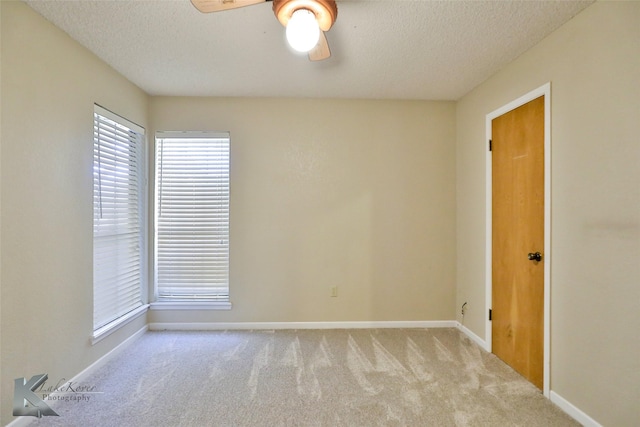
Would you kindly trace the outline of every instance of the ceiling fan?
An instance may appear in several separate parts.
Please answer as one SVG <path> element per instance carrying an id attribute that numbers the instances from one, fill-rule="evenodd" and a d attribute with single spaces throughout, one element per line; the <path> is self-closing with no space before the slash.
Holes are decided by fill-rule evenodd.
<path id="1" fill-rule="evenodd" d="M 192 4 L 201 12 L 205 13 L 223 11 L 270 1 L 273 1 L 273 11 L 279 21 L 286 29 L 287 40 L 293 49 L 302 52 L 307 52 L 310 61 L 317 61 L 329 58 L 331 54 L 327 40 L 324 33 L 331 28 L 337 17 L 337 8 L 335 0 L 191 0 Z"/>

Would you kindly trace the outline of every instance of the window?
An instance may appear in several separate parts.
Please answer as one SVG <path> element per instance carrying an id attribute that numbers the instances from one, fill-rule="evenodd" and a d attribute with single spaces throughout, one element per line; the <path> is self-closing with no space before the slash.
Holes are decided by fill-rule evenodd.
<path id="1" fill-rule="evenodd" d="M 94 127 L 93 210 L 93 237 L 94 337 L 98 335 L 97 331 L 109 327 L 116 321 L 142 306 L 142 277 L 144 254 L 144 176 L 143 157 L 144 129 L 96 105 L 94 109 Z"/>
<path id="2" fill-rule="evenodd" d="M 158 132 L 156 136 L 156 190 L 155 257 L 156 292 L 158 301 L 229 301 L 229 154 L 230 139 L 228 133 L 174 132 Z"/>

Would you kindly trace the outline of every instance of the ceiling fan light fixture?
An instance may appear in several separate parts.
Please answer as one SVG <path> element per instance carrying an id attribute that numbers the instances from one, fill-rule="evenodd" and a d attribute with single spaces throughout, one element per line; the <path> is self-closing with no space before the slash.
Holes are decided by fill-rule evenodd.
<path id="1" fill-rule="evenodd" d="M 318 43 L 320 35 L 320 28 L 318 22 L 314 13 L 307 9 L 298 9 L 293 12 L 286 26 L 286 37 L 289 44 L 293 49 L 299 52 L 304 53 L 308 52 L 314 48 Z"/>

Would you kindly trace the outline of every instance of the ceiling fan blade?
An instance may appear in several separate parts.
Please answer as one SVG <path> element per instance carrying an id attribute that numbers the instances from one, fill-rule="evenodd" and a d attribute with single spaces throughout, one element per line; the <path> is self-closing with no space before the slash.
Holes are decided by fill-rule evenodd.
<path id="1" fill-rule="evenodd" d="M 327 39 L 324 32 L 320 30 L 320 37 L 317 45 L 310 51 L 308 53 L 309 60 L 314 61 L 318 61 L 323 60 L 329 58 L 331 54 Z"/>
<path id="2" fill-rule="evenodd" d="M 222 11 L 256 4 L 264 2 L 268 0 L 191 0 L 192 3 L 200 12 L 205 13 Z"/>

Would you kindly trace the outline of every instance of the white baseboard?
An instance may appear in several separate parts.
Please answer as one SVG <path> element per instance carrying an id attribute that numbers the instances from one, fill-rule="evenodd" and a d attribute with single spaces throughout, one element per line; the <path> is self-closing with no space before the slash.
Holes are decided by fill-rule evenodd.
<path id="1" fill-rule="evenodd" d="M 105 365 L 108 361 L 119 353 L 148 330 L 148 326 L 146 325 L 139 330 L 88 367 L 66 382 L 69 383 L 81 383 L 98 369 Z M 29 425 L 37 419 L 36 417 L 26 416 L 18 417 L 6 426 L 8 427 L 24 427 Z M 55 401 L 47 401 L 45 398 L 45 402 L 53 409 L 57 406 Z M 50 395 L 55 396 L 56 392 Z"/>
<path id="2" fill-rule="evenodd" d="M 99 359 L 74 377 L 69 381 L 76 382 L 81 382 L 97 370 L 103 366 L 110 360 L 131 344 L 148 330 L 148 325 L 145 325 L 121 343 Z"/>
<path id="3" fill-rule="evenodd" d="M 481 347 L 486 351 L 490 352 L 491 350 L 488 345 L 487 341 L 481 338 L 469 329 L 457 321 L 455 326 L 469 338 Z"/>
<path id="4" fill-rule="evenodd" d="M 388 328 L 437 328 L 456 327 L 457 321 L 355 321 L 351 322 L 236 322 L 214 323 L 151 323 L 148 325 L 150 330 L 156 331 L 163 330 L 189 330 L 193 331 L 220 330 L 251 330 L 294 329 L 365 329 Z"/>
<path id="5" fill-rule="evenodd" d="M 28 426 L 37 419 L 36 417 L 22 416 L 20 417 L 16 417 L 16 419 L 10 423 L 5 426 L 7 427 L 23 427 Z"/>
<path id="6" fill-rule="evenodd" d="M 549 399 L 561 409 L 570 416 L 585 427 L 602 427 L 601 425 L 581 410 L 555 392 L 550 390 Z M 475 342 L 488 352 L 491 352 L 488 343 L 463 325 L 458 322 L 457 323 L 456 327 L 473 341 Z"/>
<path id="7" fill-rule="evenodd" d="M 550 395 L 550 400 L 559 407 L 565 412 L 585 427 L 602 427 L 602 425 L 600 424 L 581 410 L 565 399 L 555 392 L 551 390 Z"/>

